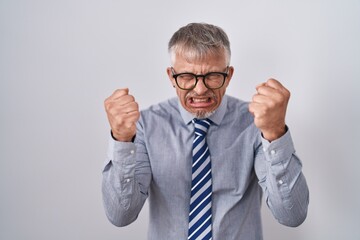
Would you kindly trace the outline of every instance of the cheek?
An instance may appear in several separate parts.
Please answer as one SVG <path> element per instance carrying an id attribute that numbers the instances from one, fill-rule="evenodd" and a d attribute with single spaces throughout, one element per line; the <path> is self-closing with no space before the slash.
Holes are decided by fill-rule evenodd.
<path id="1" fill-rule="evenodd" d="M 226 92 L 222 89 L 220 90 L 219 90 L 214 94 L 216 95 L 219 102 L 221 102 L 221 100 L 223 96 L 225 93 Z"/>
<path id="2" fill-rule="evenodd" d="M 177 88 L 176 93 L 177 91 L 177 95 L 181 102 L 185 102 L 186 92 L 181 90 Z"/>

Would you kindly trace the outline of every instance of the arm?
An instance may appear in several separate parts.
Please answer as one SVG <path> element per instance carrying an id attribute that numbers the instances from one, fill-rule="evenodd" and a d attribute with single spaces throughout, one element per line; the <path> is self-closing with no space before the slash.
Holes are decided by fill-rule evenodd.
<path id="1" fill-rule="evenodd" d="M 305 178 L 302 172 L 302 165 L 300 160 L 296 154 L 291 137 L 290 133 L 288 130 L 282 137 L 270 143 L 267 139 L 262 138 L 262 144 L 256 155 L 255 162 L 255 170 L 259 180 L 259 183 L 263 190 L 266 202 L 274 217 L 283 225 L 295 227 L 301 224 L 306 218 L 309 199 L 309 193 Z"/>
<path id="2" fill-rule="evenodd" d="M 262 140 L 262 144 L 255 157 L 255 170 L 264 193 L 267 204 L 271 210 L 276 219 L 281 223 L 288 226 L 298 226 L 306 219 L 309 197 L 309 193 L 305 179 L 302 173 L 302 166 L 299 158 L 297 157 L 290 134 L 285 124 L 285 118 L 287 106 L 290 97 L 290 93 L 281 83 L 274 79 L 270 79 L 266 82 L 261 84 L 256 87 L 257 93 L 253 97 L 252 101 L 249 105 L 249 110 L 254 116 L 254 123 L 261 132 Z"/>
<path id="3" fill-rule="evenodd" d="M 142 129 L 138 121 L 140 115 L 138 105 L 135 101 L 134 97 L 128 94 L 128 89 L 118 89 L 110 97 L 105 100 L 105 107 L 112 133 L 112 137 L 110 140 L 108 153 L 103 172 L 102 194 L 106 214 L 109 220 L 116 226 L 124 226 L 129 224 L 136 219 L 148 195 L 148 190 L 151 179 L 151 171 L 149 161 L 143 141 Z M 132 142 L 136 133 L 136 137 L 134 143 Z"/>
<path id="4" fill-rule="evenodd" d="M 141 134 L 139 130 L 134 143 L 130 142 L 119 142 L 111 139 L 109 145 L 108 155 L 103 172 L 102 192 L 104 205 L 106 214 L 110 222 L 117 226 L 125 226 L 135 221 L 143 206 L 148 194 L 148 190 L 151 179 L 151 171 L 150 166 L 145 149 L 141 143 Z"/>

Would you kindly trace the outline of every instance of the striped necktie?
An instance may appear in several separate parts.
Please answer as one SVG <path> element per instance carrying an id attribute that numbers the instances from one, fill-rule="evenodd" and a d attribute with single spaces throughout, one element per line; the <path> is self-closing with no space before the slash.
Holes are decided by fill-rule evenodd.
<path id="1" fill-rule="evenodd" d="M 189 229 L 188 238 L 189 240 L 202 239 L 207 240 L 212 238 L 212 232 L 211 227 L 212 219 L 211 202 L 212 194 L 211 171 L 211 166 L 210 155 L 207 143 L 206 142 L 206 134 L 211 122 L 209 119 L 194 119 L 193 122 L 195 126 L 195 137 L 193 143 L 192 181 L 190 205 L 189 222 Z"/>

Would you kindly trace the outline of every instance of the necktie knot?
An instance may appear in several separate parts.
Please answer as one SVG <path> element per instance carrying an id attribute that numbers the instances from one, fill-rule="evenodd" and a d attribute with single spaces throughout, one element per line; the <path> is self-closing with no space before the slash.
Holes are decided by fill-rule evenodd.
<path id="1" fill-rule="evenodd" d="M 199 119 L 195 118 L 191 121 L 194 123 L 195 129 L 195 133 L 196 135 L 205 136 L 208 130 L 211 123 L 211 120 L 209 119 Z"/>

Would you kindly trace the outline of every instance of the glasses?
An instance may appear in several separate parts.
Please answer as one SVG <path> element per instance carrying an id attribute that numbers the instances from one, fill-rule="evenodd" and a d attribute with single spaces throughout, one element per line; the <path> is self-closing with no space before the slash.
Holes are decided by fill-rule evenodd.
<path id="1" fill-rule="evenodd" d="M 176 74 L 173 68 L 171 66 L 172 74 L 173 72 L 173 77 L 178 87 L 183 90 L 191 90 L 195 88 L 199 80 L 200 76 L 203 80 L 204 85 L 209 89 L 217 89 L 221 88 L 224 84 L 227 76 L 228 76 L 228 72 L 229 66 L 226 67 L 226 72 L 211 72 L 207 73 L 204 75 L 197 75 L 193 73 L 188 73 L 188 72 Z"/>

